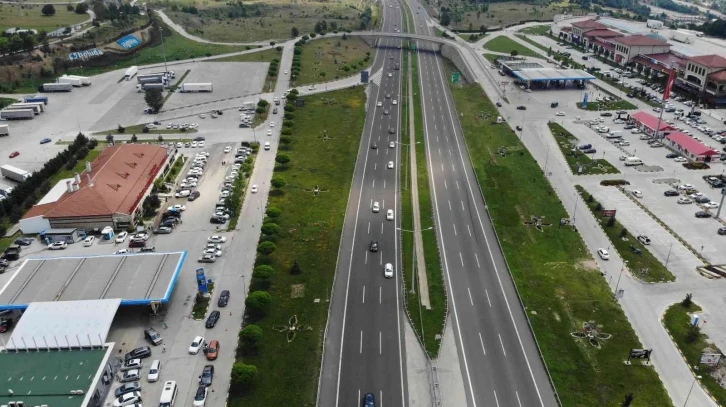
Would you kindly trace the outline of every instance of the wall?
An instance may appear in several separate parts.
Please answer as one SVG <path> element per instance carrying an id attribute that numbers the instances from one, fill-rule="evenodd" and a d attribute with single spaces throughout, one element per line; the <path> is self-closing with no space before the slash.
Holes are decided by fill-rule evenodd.
<path id="1" fill-rule="evenodd" d="M 452 46 L 444 43 L 441 47 L 441 55 L 446 58 L 452 61 L 461 73 L 461 74 L 467 82 L 472 83 L 476 82 L 476 79 L 469 68 L 469 67 L 463 59 L 456 48 Z"/>

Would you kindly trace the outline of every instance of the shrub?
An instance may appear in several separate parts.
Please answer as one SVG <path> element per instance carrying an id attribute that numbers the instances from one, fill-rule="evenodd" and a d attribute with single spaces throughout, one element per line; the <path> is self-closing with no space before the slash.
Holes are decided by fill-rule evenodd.
<path id="1" fill-rule="evenodd" d="M 258 325 L 250 324 L 241 330 L 238 337 L 241 346 L 246 349 L 256 349 L 263 336 L 263 331 Z"/>
<path id="2" fill-rule="evenodd" d="M 277 234 L 281 231 L 281 227 L 278 224 L 270 222 L 271 223 L 266 223 L 262 225 L 261 230 L 262 233 L 266 235 L 272 235 Z"/>
<path id="3" fill-rule="evenodd" d="M 271 254 L 276 250 L 276 246 L 274 243 L 270 242 L 264 242 L 259 244 L 257 248 L 257 252 L 265 256 L 269 256 Z"/>
<path id="4" fill-rule="evenodd" d="M 268 265 L 258 265 L 253 271 L 252 278 L 259 281 L 268 282 L 274 277 L 275 271 L 273 267 Z"/>
<path id="5" fill-rule="evenodd" d="M 265 107 L 270 103 L 267 100 L 261 99 L 260 99 L 257 104 L 258 107 Z"/>
<path id="6" fill-rule="evenodd" d="M 298 262 L 296 260 L 291 268 L 290 273 L 290 274 L 295 275 L 299 275 L 302 271 L 300 266 Z"/>
<path id="7" fill-rule="evenodd" d="M 246 364 L 242 362 L 235 362 L 232 368 L 231 375 L 232 386 L 235 390 L 246 391 L 253 387 L 258 375 L 257 369 L 254 365 Z"/>
<path id="8" fill-rule="evenodd" d="M 692 295 L 691 293 L 687 293 L 684 299 L 682 300 L 681 305 L 682 306 L 685 308 L 690 308 L 692 304 Z"/>
<path id="9" fill-rule="evenodd" d="M 245 300 L 245 304 L 247 311 L 256 316 L 263 316 L 266 312 L 272 302 L 272 296 L 268 292 L 264 291 L 252 291 Z"/>
<path id="10" fill-rule="evenodd" d="M 271 218 L 276 218 L 280 216 L 281 215 L 281 211 L 279 208 L 272 206 L 268 208 L 266 212 L 266 215 Z"/>

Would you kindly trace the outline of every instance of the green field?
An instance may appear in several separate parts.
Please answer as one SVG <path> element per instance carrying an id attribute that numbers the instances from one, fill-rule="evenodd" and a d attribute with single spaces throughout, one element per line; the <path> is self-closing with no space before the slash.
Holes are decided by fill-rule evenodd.
<path id="1" fill-rule="evenodd" d="M 91 18 L 88 14 L 78 14 L 66 10 L 66 5 L 55 5 L 56 14 L 52 16 L 45 16 L 41 14 L 42 5 L 24 5 L 22 6 L 6 4 L 0 4 L 0 30 L 4 30 L 10 28 L 31 28 L 39 31 L 43 30 L 49 32 L 62 28 L 79 24 Z"/>
<path id="2" fill-rule="evenodd" d="M 701 375 L 700 384 L 705 386 L 720 405 L 726 405 L 726 391 L 709 372 L 714 368 L 705 365 L 700 365 L 700 356 L 705 348 L 713 349 L 713 353 L 721 353 L 717 346 L 707 336 L 692 328 L 689 313 L 697 313 L 703 311 L 700 307 L 693 303 L 687 304 L 677 303 L 669 307 L 664 314 L 662 321 L 664 325 L 673 338 L 676 345 L 690 366 L 700 368 L 696 374 Z M 689 339 L 689 331 L 693 331 L 691 333 Z"/>
<path id="3" fill-rule="evenodd" d="M 354 75 L 372 64 L 372 56 L 366 63 L 365 58 L 372 54 L 373 48 L 358 37 L 349 37 L 345 39 L 338 37 L 333 37 L 312 40 L 302 46 L 301 62 L 301 70 L 299 76 L 295 81 L 295 86 L 329 81 Z"/>
<path id="4" fill-rule="evenodd" d="M 274 48 L 269 48 L 264 50 L 243 54 L 232 56 L 214 59 L 211 60 L 211 62 L 264 62 L 268 63 L 275 59 L 281 59 L 282 55 L 282 51 L 278 51 Z"/>
<path id="5" fill-rule="evenodd" d="M 529 36 L 519 34 L 515 34 L 517 37 L 533 46 L 538 48 L 546 52 L 548 56 L 553 52 L 550 48 L 543 45 L 535 41 L 528 37 Z"/>
<path id="6" fill-rule="evenodd" d="M 550 30 L 551 28 L 551 24 L 544 24 L 542 25 L 538 25 L 529 27 L 519 30 L 520 33 L 534 35 L 543 35 L 547 34 Z"/>
<path id="7" fill-rule="evenodd" d="M 452 8 L 452 21 L 449 28 L 459 31 L 472 31 L 479 30 L 483 25 L 484 28 L 501 26 L 507 24 L 511 24 L 526 20 L 552 20 L 555 14 L 563 14 L 563 8 L 571 7 L 569 4 L 565 7 L 553 3 L 548 5 L 516 2 L 486 3 L 464 2 L 460 0 L 444 0 L 435 4 Z"/>
<path id="8" fill-rule="evenodd" d="M 590 111 L 622 110 L 634 110 L 638 109 L 637 106 L 628 101 L 620 99 L 613 102 L 595 102 L 589 101 L 585 110 Z M 582 109 L 582 102 L 576 102 L 577 107 Z"/>
<path id="9" fill-rule="evenodd" d="M 573 174 L 587 175 L 598 174 L 617 174 L 621 172 L 606 160 L 598 157 L 602 157 L 602 154 L 592 154 L 592 157 L 584 153 L 581 149 L 577 148 L 580 144 L 578 139 L 560 125 L 551 121 L 548 125 L 552 134 L 557 142 L 558 146 Z M 580 166 L 582 166 L 582 173 L 577 172 Z"/>
<path id="10" fill-rule="evenodd" d="M 671 406 L 671 401 L 653 368 L 641 366 L 625 366 L 622 362 L 631 348 L 643 348 L 618 303 L 613 300 L 613 294 L 578 233 L 571 228 L 555 226 L 560 218 L 570 218 L 539 166 L 509 127 L 493 124 L 490 119 L 498 115 L 496 108 L 483 94 L 478 84 L 451 88 L 471 158 L 508 263 L 563 406 L 619 406 L 627 393 L 634 393 L 635 399 L 631 407 Z M 602 327 L 602 332 L 614 335 L 598 349 L 581 340 L 573 338 L 569 333 L 582 331 L 583 323 L 593 320 Z M 523 224 L 536 215 L 556 224 L 540 232 Z M 520 152 L 502 157 L 494 153 L 502 146 Z"/>
<path id="11" fill-rule="evenodd" d="M 491 51 L 504 53 L 509 55 L 513 51 L 517 51 L 519 56 L 528 56 L 541 58 L 542 56 L 533 51 L 529 48 L 516 42 L 509 38 L 504 36 L 500 36 L 492 39 L 484 44 L 484 48 Z"/>
<path id="12" fill-rule="evenodd" d="M 665 268 L 663 264 L 652 255 L 647 246 L 642 245 L 629 231 L 624 237 L 628 240 L 623 240 L 623 236 L 622 231 L 625 229 L 617 220 L 613 226 L 608 226 L 598 207 L 602 208 L 598 201 L 593 198 L 584 188 L 577 186 L 578 191 L 585 201 L 596 219 L 602 219 L 604 231 L 608 236 L 619 256 L 628 263 L 627 267 L 635 277 L 643 281 L 650 282 L 661 282 L 674 281 L 676 277 Z M 633 247 L 641 250 L 642 254 L 636 254 L 632 249 Z"/>
<path id="13" fill-rule="evenodd" d="M 333 278 L 335 274 L 339 246 L 352 178 L 364 122 L 366 97 L 362 88 L 358 87 L 308 97 L 304 108 L 295 110 L 290 147 L 277 153 L 287 153 L 292 160 L 285 166 L 276 168 L 273 177 L 281 177 L 288 183 L 279 190 L 271 191 L 267 208 L 275 207 L 280 209 L 281 215 L 273 220 L 284 232 L 271 236 L 277 248 L 269 257 L 258 257 L 257 264 L 270 264 L 276 271 L 268 291 L 274 298 L 266 317 L 253 322 L 262 328 L 264 336 L 257 352 L 240 357 L 244 362 L 255 365 L 260 373 L 255 389 L 241 395 L 232 390 L 229 399 L 229 407 L 278 406 L 288 405 L 303 406 L 315 406 L 323 339 Z M 312 326 L 312 330 L 298 332 L 294 341 L 288 343 L 285 333 L 276 332 L 271 327 L 285 323 L 295 314 L 300 324 Z M 291 267 L 297 260 L 302 272 L 296 276 L 290 273 Z M 316 196 L 312 191 L 317 185 L 322 192 Z M 262 289 L 253 282 L 251 291 Z M 323 129 L 327 132 L 328 140 L 322 138 Z"/>

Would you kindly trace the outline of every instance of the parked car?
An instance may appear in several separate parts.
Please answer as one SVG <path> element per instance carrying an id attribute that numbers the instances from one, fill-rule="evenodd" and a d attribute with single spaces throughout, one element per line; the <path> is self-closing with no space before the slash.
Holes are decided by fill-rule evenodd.
<path id="1" fill-rule="evenodd" d="M 202 385 L 209 386 L 211 385 L 213 381 L 214 371 L 214 366 L 212 365 L 206 365 L 203 369 L 202 373 L 199 377 L 201 386 Z"/>
<path id="2" fill-rule="evenodd" d="M 129 406 L 138 403 L 142 402 L 141 393 L 137 391 L 134 392 L 126 393 L 120 396 L 113 401 L 113 407 L 120 407 Z"/>
<path id="3" fill-rule="evenodd" d="M 695 217 L 700 218 L 711 218 L 712 216 L 712 214 L 710 212 L 706 211 L 699 211 L 695 213 Z"/>
<path id="4" fill-rule="evenodd" d="M 48 246 L 49 249 L 52 250 L 62 250 L 67 248 L 67 243 L 65 242 L 55 242 Z"/>
<path id="5" fill-rule="evenodd" d="M 0 333 L 4 333 L 8 331 L 12 326 L 14 322 L 12 318 L 4 318 L 0 319 Z"/>
<path id="6" fill-rule="evenodd" d="M 128 232 L 122 231 L 124 232 L 120 232 L 116 237 L 115 242 L 118 243 L 124 243 L 126 239 L 128 236 Z"/>
<path id="7" fill-rule="evenodd" d="M 162 226 L 158 228 L 157 228 L 154 233 L 159 234 L 168 234 L 172 233 L 172 228 L 167 226 Z"/>
<path id="8" fill-rule="evenodd" d="M 226 307 L 228 303 L 230 296 L 230 291 L 228 290 L 223 290 L 220 294 L 220 296 L 218 300 L 218 307 Z"/>
<path id="9" fill-rule="evenodd" d="M 136 369 L 132 369 L 134 370 L 129 370 L 124 372 L 121 376 L 119 381 L 123 383 L 137 381 L 140 379 L 140 370 Z"/>
<path id="10" fill-rule="evenodd" d="M 216 310 L 211 312 L 207 319 L 205 323 L 205 327 L 207 328 L 211 328 L 215 327 L 220 318 L 221 314 L 219 311 Z"/>
<path id="11" fill-rule="evenodd" d="M 597 253 L 602 260 L 609 260 L 609 254 L 607 250 L 602 248 L 598 249 Z"/>
<path id="12" fill-rule="evenodd" d="M 637 235 L 637 240 L 644 245 L 649 245 L 651 242 L 650 238 L 644 235 L 639 235 L 638 237 Z"/>
<path id="13" fill-rule="evenodd" d="M 24 238 L 19 238 L 14 241 L 14 244 L 21 246 L 28 246 L 32 244 L 33 243 L 35 239 L 30 237 L 22 237 Z"/>
<path id="14" fill-rule="evenodd" d="M 193 402 L 193 407 L 203 407 L 205 404 L 207 398 L 208 390 L 207 386 L 201 385 L 200 385 L 197 390 L 194 397 Z"/>
<path id="15" fill-rule="evenodd" d="M 159 345 L 163 343 L 163 339 L 159 333 L 157 332 L 152 328 L 148 328 L 144 330 L 144 336 L 146 340 L 147 340 L 154 345 Z"/>
<path id="16" fill-rule="evenodd" d="M 213 340 L 209 343 L 206 354 L 206 358 L 209 360 L 216 360 L 218 356 L 220 349 L 220 345 L 218 340 Z"/>
<path id="17" fill-rule="evenodd" d="M 135 391 L 140 392 L 141 390 L 140 382 L 136 381 L 134 382 L 129 382 L 124 384 L 116 389 L 114 393 L 115 397 L 117 398 L 127 393 L 133 392 Z"/>
<path id="18" fill-rule="evenodd" d="M 196 355 L 203 346 L 204 342 L 205 342 L 204 337 L 198 336 L 196 336 L 191 343 L 188 349 L 188 353 L 191 354 Z"/>
<path id="19" fill-rule="evenodd" d="M 133 359 L 140 359 L 147 358 L 151 356 L 151 348 L 147 346 L 143 346 L 135 349 L 125 354 L 124 359 L 126 361 Z"/>
<path id="20" fill-rule="evenodd" d="M 678 191 L 674 190 L 666 190 L 664 193 L 665 196 L 669 197 L 678 196 L 680 195 Z"/>
<path id="21" fill-rule="evenodd" d="M 127 360 L 121 365 L 120 370 L 122 371 L 139 370 L 142 368 L 143 364 L 141 359 L 129 359 L 131 360 Z"/>

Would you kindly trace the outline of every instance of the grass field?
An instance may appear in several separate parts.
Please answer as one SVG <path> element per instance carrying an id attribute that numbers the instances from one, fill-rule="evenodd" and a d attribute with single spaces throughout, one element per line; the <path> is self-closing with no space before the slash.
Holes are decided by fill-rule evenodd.
<path id="1" fill-rule="evenodd" d="M 688 340 L 689 332 L 694 329 L 690 327 L 691 323 L 689 314 L 701 312 L 703 310 L 693 302 L 688 305 L 677 303 L 668 308 L 663 317 L 662 322 L 673 338 L 676 345 L 690 366 L 699 368 L 697 374 L 701 376 L 700 384 L 705 386 L 720 405 L 726 405 L 726 390 L 718 383 L 716 379 L 709 374 L 712 368 L 706 365 L 700 365 L 699 363 L 702 352 L 705 348 L 713 349 L 713 353 L 722 353 L 712 342 L 707 336 L 699 332 L 698 335 L 692 334 L 692 340 Z"/>
<path id="2" fill-rule="evenodd" d="M 495 52 L 499 52 L 509 54 L 513 51 L 517 51 L 519 56 L 541 57 L 541 56 L 527 47 L 516 42 L 507 37 L 503 36 L 499 36 L 489 41 L 484 44 L 484 48 Z"/>
<path id="3" fill-rule="evenodd" d="M 295 86 L 328 81 L 355 75 L 372 63 L 372 57 L 373 49 L 359 37 L 349 37 L 345 39 L 337 37 L 312 40 L 302 46 L 301 62 L 301 69 L 299 77 L 295 81 Z M 370 57 L 369 61 L 365 61 L 366 57 Z"/>
<path id="4" fill-rule="evenodd" d="M 643 348 L 596 264 L 592 259 L 579 234 L 571 228 L 545 227 L 543 233 L 523 225 L 532 216 L 539 216 L 555 223 L 560 219 L 569 217 L 539 166 L 510 129 L 479 117 L 482 111 L 490 118 L 499 115 L 490 100 L 482 96 L 482 89 L 477 85 L 465 85 L 461 88 L 451 87 L 473 165 L 483 191 L 512 274 L 557 390 L 564 406 L 619 406 L 626 394 L 633 392 L 636 398 L 630 407 L 671 406 L 671 401 L 653 368 L 641 366 L 625 366 L 622 361 L 631 348 Z M 571 336 L 570 332 L 581 332 L 584 322 L 593 320 L 602 327 L 602 331 L 614 335 L 598 349 Z M 503 158 L 494 154 L 500 145 L 520 150 L 521 154 L 510 154 Z"/>
<path id="5" fill-rule="evenodd" d="M 8 4 L 0 4 L 0 30 L 19 27 L 22 28 L 31 28 L 39 31 L 43 30 L 50 32 L 60 28 L 76 25 L 91 18 L 88 14 L 78 14 L 66 10 L 66 5 L 55 5 L 56 14 L 52 16 L 43 16 L 41 10 L 43 6 L 39 5 L 25 5 L 21 6 Z"/>
<path id="6" fill-rule="evenodd" d="M 501 56 L 500 55 L 488 53 L 484 53 L 483 55 L 486 59 L 492 63 L 496 63 L 497 59 Z"/>
<path id="7" fill-rule="evenodd" d="M 598 159 L 595 157 L 602 157 L 602 154 L 592 154 L 592 156 L 584 153 L 581 149 L 577 148 L 580 144 L 578 139 L 560 125 L 556 123 L 550 122 L 548 126 L 569 166 L 573 174 L 587 175 L 598 174 L 617 174 L 621 172 L 605 159 Z M 578 168 L 582 164 L 582 173 L 578 173 Z"/>
<path id="8" fill-rule="evenodd" d="M 622 110 L 633 110 L 638 109 L 637 106 L 628 101 L 620 99 L 613 102 L 595 102 L 589 101 L 585 110 L 590 111 Z M 577 102 L 576 104 L 578 108 L 582 108 L 582 102 Z"/>
<path id="9" fill-rule="evenodd" d="M 452 8 L 452 22 L 449 27 L 458 31 L 470 31 L 479 30 L 481 26 L 488 27 L 494 27 L 519 22 L 525 20 L 552 20 L 555 14 L 562 14 L 562 8 L 554 4 L 546 6 L 516 2 L 494 3 L 487 3 L 487 8 L 482 7 L 480 3 L 476 3 L 462 2 L 458 0 L 449 0 L 442 2 L 447 4 L 441 4 Z"/>
<path id="10" fill-rule="evenodd" d="M 273 176 L 282 178 L 288 183 L 281 190 L 270 192 L 268 207 L 277 207 L 282 213 L 275 221 L 284 232 L 274 236 L 277 250 L 266 258 L 258 258 L 258 263 L 268 263 L 277 271 L 268 291 L 273 296 L 273 302 L 266 316 L 255 322 L 265 332 L 257 353 L 243 357 L 244 362 L 255 365 L 259 372 L 260 379 L 253 390 L 243 396 L 231 392 L 228 405 L 232 407 L 252 406 L 315 405 L 323 339 L 332 283 L 335 273 L 340 238 L 365 116 L 365 94 L 361 87 L 320 94 L 306 99 L 306 105 L 294 112 L 293 140 L 289 150 L 283 151 L 292 158 L 286 168 L 277 168 Z M 272 326 L 285 324 L 292 315 L 297 315 L 299 323 L 312 326 L 312 331 L 300 331 L 292 342 L 288 343 L 285 334 L 272 330 Z M 296 260 L 302 269 L 299 275 L 290 274 L 291 267 Z M 317 197 L 311 192 L 316 185 L 323 191 Z M 331 140 L 325 142 L 321 136 L 324 128 Z"/>
<path id="11" fill-rule="evenodd" d="M 540 25 L 532 26 L 519 30 L 520 33 L 534 35 L 543 35 L 547 34 L 550 30 L 551 28 L 551 24 L 542 24 L 544 25 Z"/>
<path id="12" fill-rule="evenodd" d="M 552 52 L 550 48 L 543 45 L 535 41 L 528 37 L 529 36 L 519 34 L 515 34 L 517 37 L 528 43 L 533 46 L 538 48 L 548 53 L 548 54 Z"/>
<path id="13" fill-rule="evenodd" d="M 603 217 L 601 212 L 598 208 L 599 202 L 593 198 L 584 188 L 577 186 L 578 191 L 585 201 L 588 207 L 595 217 L 601 221 L 603 225 L 603 229 L 613 244 L 620 257 L 628 263 L 627 266 L 633 275 L 639 279 L 648 282 L 657 282 L 674 281 L 675 277 L 665 268 L 663 264 L 652 255 L 647 246 L 642 245 L 630 232 L 627 232 L 624 241 L 622 231 L 625 229 L 617 220 L 613 226 L 607 226 L 607 220 Z M 642 254 L 638 255 L 631 248 L 633 247 L 641 250 Z M 620 193 L 617 190 L 612 193 Z"/>
<path id="14" fill-rule="evenodd" d="M 274 48 L 269 48 L 267 49 L 250 53 L 215 59 L 211 60 L 211 62 L 265 62 L 269 63 L 274 59 L 281 59 L 282 55 L 282 51 L 278 51 Z"/>

